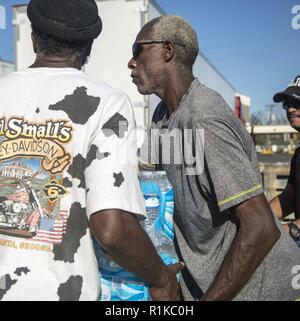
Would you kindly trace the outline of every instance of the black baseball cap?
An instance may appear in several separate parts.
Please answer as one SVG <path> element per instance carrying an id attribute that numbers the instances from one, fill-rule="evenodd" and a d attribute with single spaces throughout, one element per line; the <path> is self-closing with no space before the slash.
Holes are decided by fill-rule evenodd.
<path id="1" fill-rule="evenodd" d="M 273 97 L 274 102 L 279 103 L 279 102 L 283 102 L 285 100 L 293 100 L 300 101 L 300 75 L 299 75 L 290 83 L 286 90 L 278 93 Z"/>
<path id="2" fill-rule="evenodd" d="M 31 22 L 33 27 L 38 31 L 64 40 L 75 41 L 82 41 L 95 39 L 99 36 L 102 30 L 102 22 L 98 12 L 98 8 L 95 0 L 31 0 L 28 5 L 27 12 L 28 17 Z"/>

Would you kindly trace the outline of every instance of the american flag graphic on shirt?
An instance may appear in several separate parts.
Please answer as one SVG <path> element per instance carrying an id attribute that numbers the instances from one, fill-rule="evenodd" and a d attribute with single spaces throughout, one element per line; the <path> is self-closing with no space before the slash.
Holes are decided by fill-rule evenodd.
<path id="1" fill-rule="evenodd" d="M 66 232 L 67 220 L 68 212 L 66 211 L 60 211 L 59 217 L 55 219 L 53 218 L 41 218 L 39 230 L 36 235 L 35 237 L 31 238 L 31 241 L 36 241 L 54 244 L 60 244 L 62 241 L 63 237 Z"/>

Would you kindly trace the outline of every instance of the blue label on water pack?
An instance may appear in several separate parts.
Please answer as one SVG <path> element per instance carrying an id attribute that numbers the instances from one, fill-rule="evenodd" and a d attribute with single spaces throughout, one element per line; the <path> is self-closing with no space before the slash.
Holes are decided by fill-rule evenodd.
<path id="1" fill-rule="evenodd" d="M 142 181 L 141 184 L 141 186 L 145 201 L 145 204 L 146 208 L 157 208 L 160 206 L 161 200 L 160 202 L 161 197 L 161 193 L 159 185 L 154 182 L 150 181 Z"/>
<path id="2" fill-rule="evenodd" d="M 150 296 L 149 289 L 144 283 L 135 282 L 131 282 L 127 280 L 122 280 L 121 278 L 101 277 L 101 294 L 99 300 L 102 301 L 147 301 L 151 300 Z"/>
<path id="3" fill-rule="evenodd" d="M 159 208 L 160 204 L 159 196 L 155 194 L 147 194 L 149 195 L 144 195 L 146 209 L 153 209 Z"/>
<path id="4" fill-rule="evenodd" d="M 159 219 L 156 221 L 155 230 L 157 231 L 161 230 L 170 240 L 174 240 L 174 227 L 173 223 L 174 203 L 174 193 L 172 188 L 170 188 L 167 192 L 161 193 L 161 203 Z"/>

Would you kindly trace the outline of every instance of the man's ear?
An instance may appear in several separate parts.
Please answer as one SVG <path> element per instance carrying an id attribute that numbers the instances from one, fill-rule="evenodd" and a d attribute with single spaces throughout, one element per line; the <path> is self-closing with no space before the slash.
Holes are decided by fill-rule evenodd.
<path id="1" fill-rule="evenodd" d="M 36 47 L 36 42 L 33 31 L 31 34 L 32 43 L 34 52 L 35 54 L 37 52 Z"/>
<path id="2" fill-rule="evenodd" d="M 174 48 L 174 44 L 172 42 L 168 41 L 166 43 L 165 41 L 164 47 L 164 51 L 165 61 L 168 62 L 174 57 L 175 52 Z"/>

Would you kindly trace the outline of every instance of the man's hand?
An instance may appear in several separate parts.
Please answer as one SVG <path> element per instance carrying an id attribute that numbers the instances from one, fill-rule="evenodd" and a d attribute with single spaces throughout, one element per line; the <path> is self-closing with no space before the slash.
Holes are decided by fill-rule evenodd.
<path id="1" fill-rule="evenodd" d="M 162 287 L 154 286 L 150 288 L 150 292 L 151 296 L 154 301 L 179 301 L 180 299 L 180 287 L 176 277 L 177 273 L 178 273 L 185 267 L 184 263 L 180 262 L 166 267 L 167 273 L 168 276 L 167 281 Z"/>

